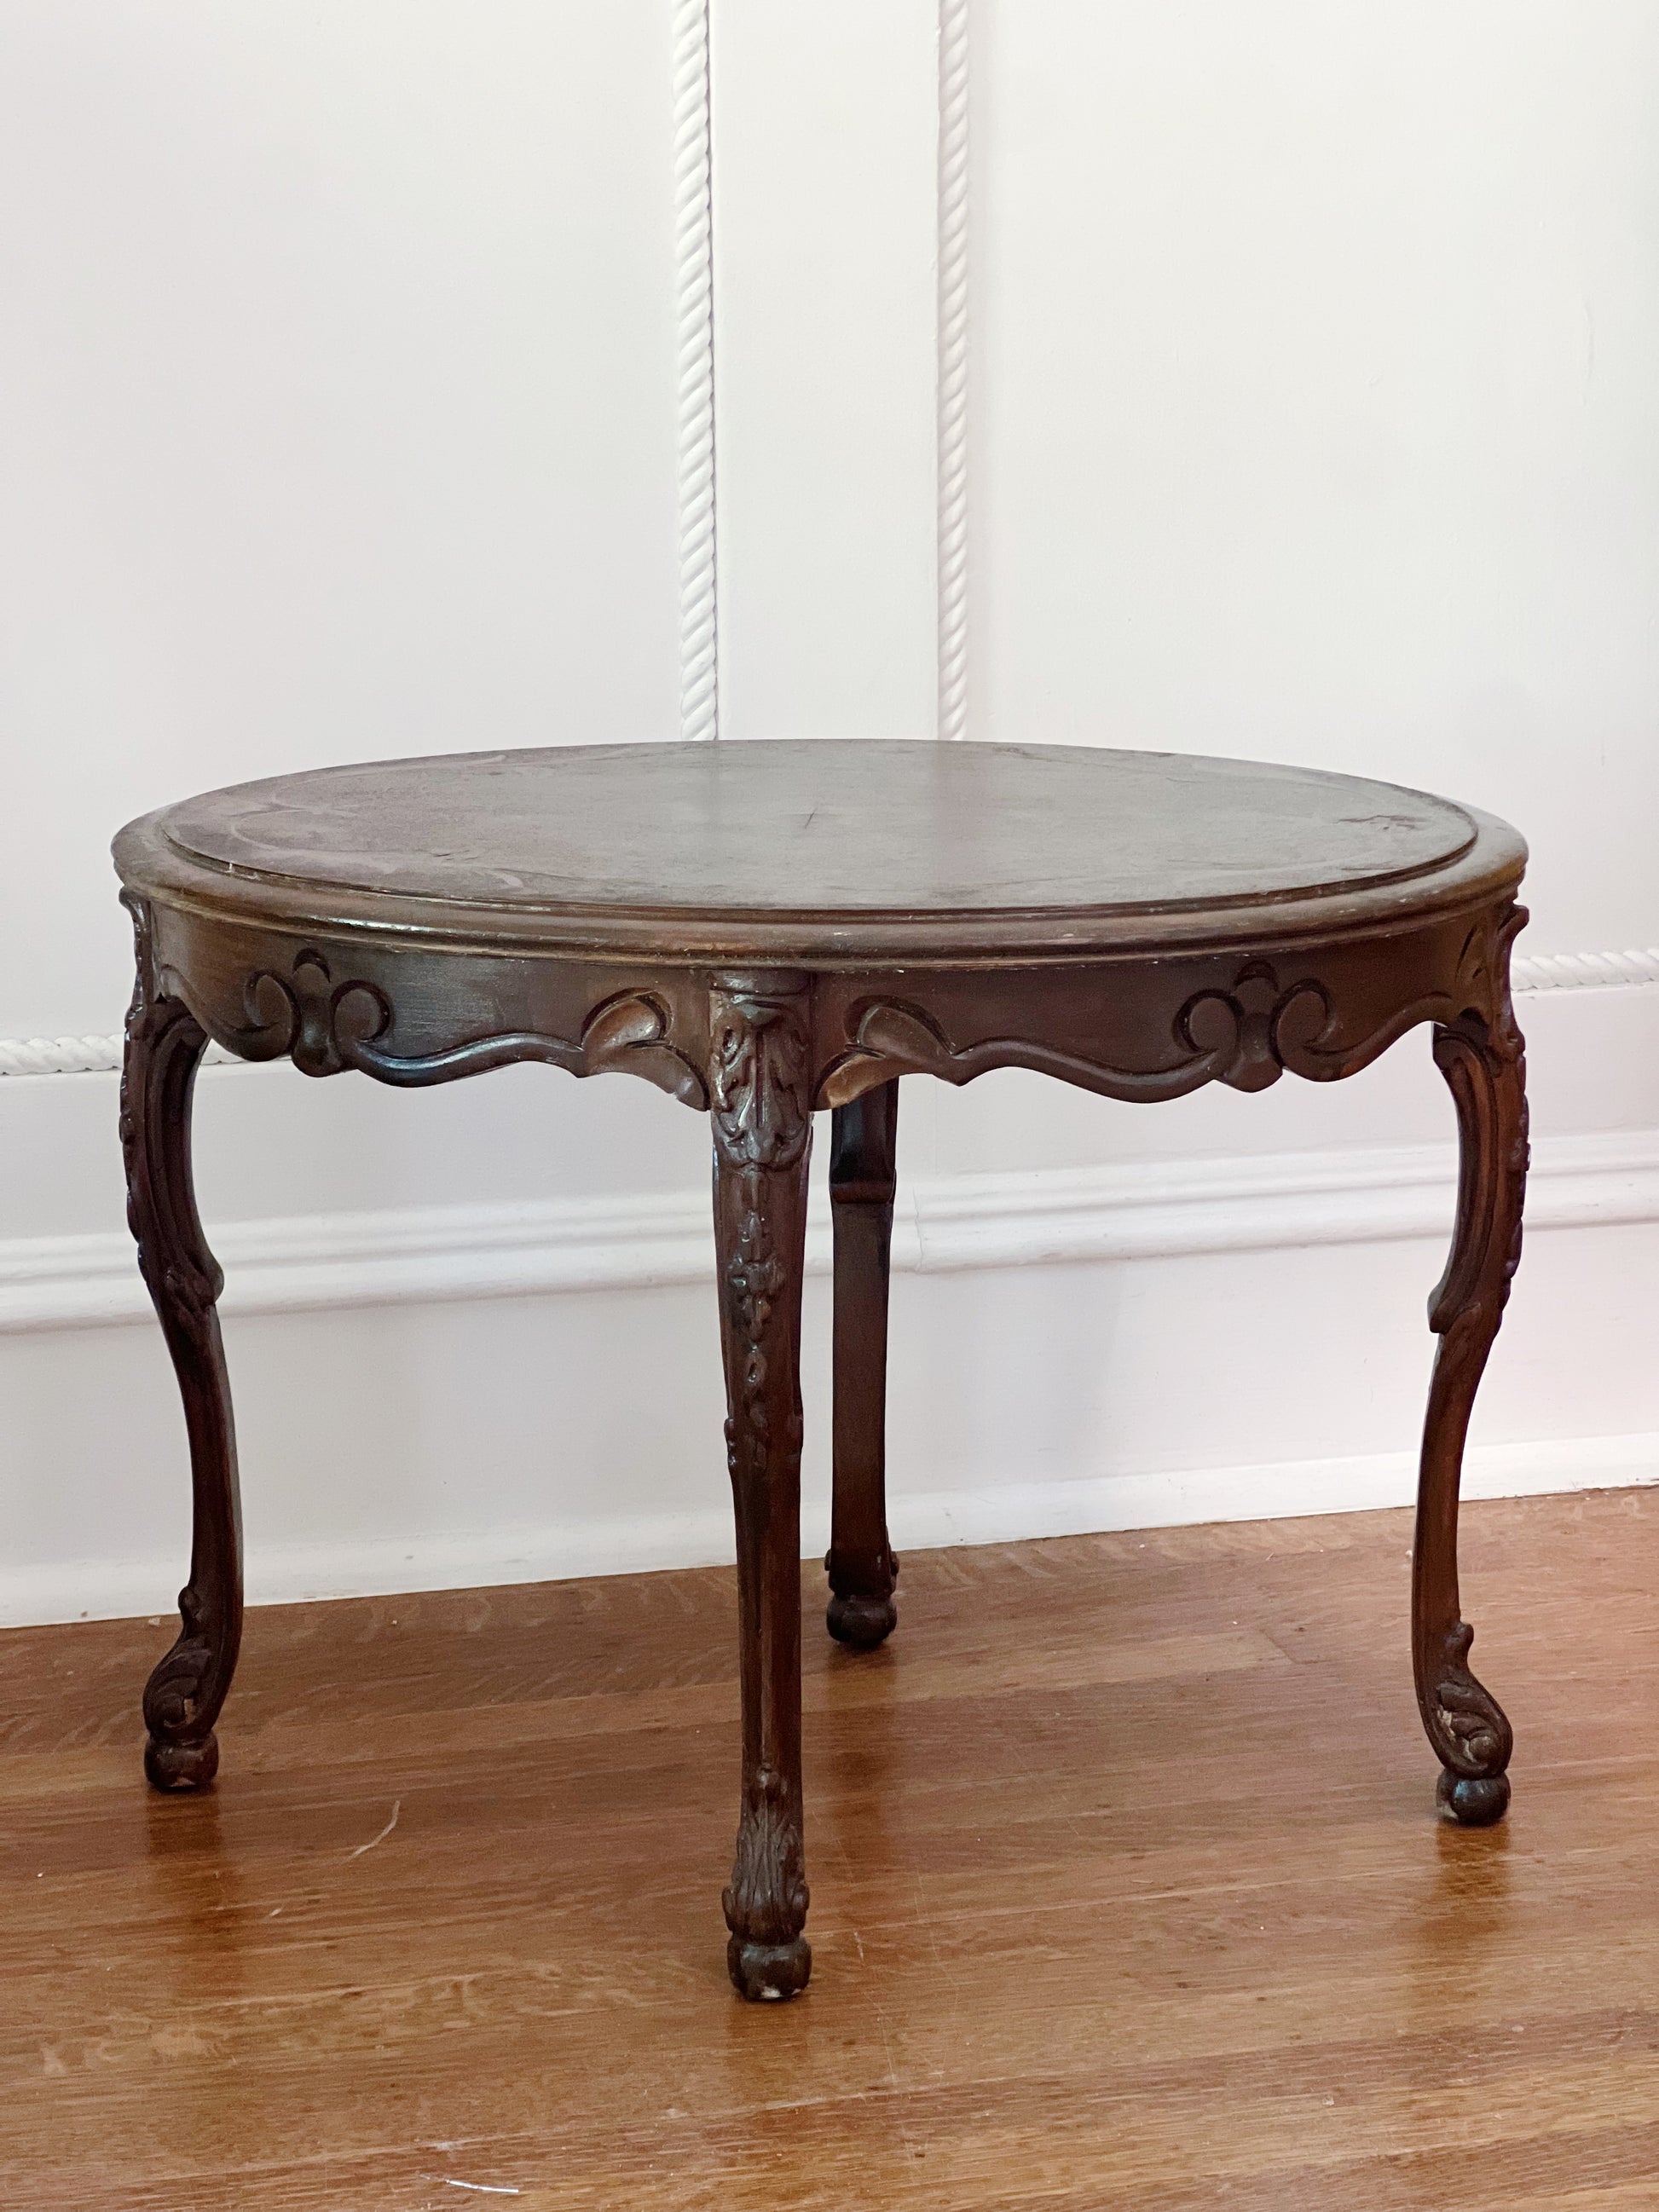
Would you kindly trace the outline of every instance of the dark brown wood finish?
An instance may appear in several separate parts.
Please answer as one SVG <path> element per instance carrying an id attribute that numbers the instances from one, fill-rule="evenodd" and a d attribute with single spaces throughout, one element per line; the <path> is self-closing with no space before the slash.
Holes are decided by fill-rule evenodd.
<path id="1" fill-rule="evenodd" d="M 713 995 L 711 1049 L 716 1247 L 728 1405 L 726 1442 L 736 1512 L 743 1730 L 742 1799 L 733 1873 L 723 1901 L 729 1931 L 728 1968 L 734 1985 L 749 1998 L 791 1997 L 806 1985 L 811 1954 L 802 1931 L 809 1899 L 804 1869 L 801 1772 L 799 1571 L 799 1468 L 804 1422 L 799 1387 L 800 1316 L 811 1139 L 809 978 L 787 972 L 719 979 Z"/>
<path id="2" fill-rule="evenodd" d="M 889 1541 L 885 1498 L 885 1405 L 890 1239 L 896 1183 L 896 1154 L 899 1083 L 896 1079 L 833 1110 L 830 1181 L 834 1243 L 834 1344 L 832 1541 L 824 1562 L 831 1589 L 826 1625 L 838 1641 L 869 1650 L 884 1641 L 897 1623 L 893 1594 L 899 1570 Z"/>
<path id="3" fill-rule="evenodd" d="M 1455 1563 L 1457 1489 L 1466 1425 L 1516 1260 L 1526 1147 L 1521 1048 L 1507 985 L 1525 847 L 1504 823 L 1418 793 L 1308 771 L 1082 748 L 818 743 L 515 752 L 334 770 L 205 796 L 129 826 L 115 854 L 138 925 L 140 981 L 129 1038 L 126 1124 L 133 1219 L 191 1419 L 198 1536 L 181 1638 L 151 1685 L 149 1774 L 161 1786 L 211 1779 L 214 1723 L 234 1666 L 240 1609 L 234 1445 L 213 1304 L 218 1280 L 197 1222 L 187 1166 L 191 1078 L 207 1036 L 253 1060 L 286 1055 L 311 1075 L 356 1069 L 396 1085 L 435 1084 L 518 1060 L 640 1075 L 712 1118 L 729 1443 L 740 1558 L 744 1768 L 737 1860 L 726 1900 L 732 1978 L 745 1996 L 790 1996 L 806 1981 L 795 1565 L 799 1547 L 799 1339 L 806 1164 L 812 1111 L 834 1109 L 838 1334 L 833 1628 L 869 1644 L 892 1625 L 880 1436 L 896 1082 L 913 1072 L 960 1084 L 997 1066 L 1027 1066 L 1121 1100 L 1173 1099 L 1214 1080 L 1255 1091 L 1288 1071 L 1322 1082 L 1356 1073 L 1413 1025 L 1429 1022 L 1457 1108 L 1462 1162 L 1455 1248 L 1431 1316 L 1442 1340 L 1425 1427 L 1413 1612 L 1415 1678 L 1447 1814 L 1466 1825 L 1496 1820 L 1507 1802 L 1508 1723 L 1468 1670 Z"/>
<path id="4" fill-rule="evenodd" d="M 181 1388 L 194 1490 L 190 1579 L 179 1595 L 181 1633 L 151 1674 L 143 1698 L 146 1775 L 157 1789 L 206 1786 L 216 1773 L 219 1755 L 214 1726 L 236 1668 L 243 1613 L 240 1502 L 230 1391 L 216 1309 L 223 1279 L 204 1235 L 194 1196 L 191 1153 L 191 1106 L 206 1036 L 181 1000 L 168 994 L 156 971 L 148 906 L 128 895 L 135 924 L 136 982 L 126 1024 L 120 1124 L 127 1177 L 129 1218 L 142 1273 L 159 1317 Z"/>
<path id="5" fill-rule="evenodd" d="M 1473 1404 L 1519 1263 L 1528 1148 L 1523 1046 L 1509 994 L 1509 950 L 1525 915 L 1515 908 L 1498 924 L 1490 952 L 1496 983 L 1490 1013 L 1468 1012 L 1455 1024 L 1435 1025 L 1434 1055 L 1454 1094 L 1460 1133 L 1461 1175 L 1454 1247 L 1431 1306 L 1431 1328 L 1440 1336 L 1424 1436 L 1413 1560 L 1413 1638 L 1416 1686 L 1425 1730 L 1443 1763 L 1438 1791 L 1441 1806 L 1466 1825 L 1484 1825 L 1501 1818 L 1510 1801 L 1510 1729 L 1503 1711 L 1466 1665 L 1474 1632 L 1462 1620 L 1457 1573 L 1456 1536 L 1461 1464 Z"/>

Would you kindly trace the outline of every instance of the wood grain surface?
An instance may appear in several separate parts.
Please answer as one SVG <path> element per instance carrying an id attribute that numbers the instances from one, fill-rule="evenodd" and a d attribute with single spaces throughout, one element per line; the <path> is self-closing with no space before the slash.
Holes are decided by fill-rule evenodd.
<path id="1" fill-rule="evenodd" d="M 721 1571 L 265 1610 L 251 1614 L 220 1783 L 204 1797 L 161 1797 L 143 1787 L 132 1687 L 171 1631 L 144 1622 L 10 1632 L 0 1639 L 0 2178 L 5 2203 L 98 2212 L 429 2212 L 429 2208 L 850 2208 L 1270 2212 L 1595 2212 L 1659 2205 L 1659 1497 L 1635 1492 L 1468 1508 L 1464 1580 L 1519 1741 L 1512 1816 L 1492 1830 L 1437 1825 L 1407 1667 L 1409 1519 L 1391 1514 L 1092 1538 L 906 1558 L 901 1631 L 878 1651 L 848 1652 L 823 1634 L 821 1576 L 805 1573 L 805 1755 L 816 1978 L 794 2006 L 744 2006 L 726 1983 L 716 1896 L 730 1856 L 737 1696 L 733 1577 Z"/>
<path id="2" fill-rule="evenodd" d="M 126 825 L 113 847 L 122 880 L 147 897 L 305 929 L 333 920 L 466 945 L 489 944 L 806 964 L 872 958 L 1077 957 L 1086 952 L 1379 924 L 1474 900 L 1518 878 L 1526 848 L 1509 826 L 1444 799 L 1375 781 L 1283 765 L 1085 745 L 939 744 L 930 740 L 800 739 L 731 744 L 641 744 L 453 754 L 328 768 L 201 793 Z"/>
<path id="3" fill-rule="evenodd" d="M 1018 911 L 1036 907 L 1192 905 L 1352 889 L 1427 872 L 1467 852 L 1477 836 L 1471 817 L 1448 800 L 1373 781 L 1249 762 L 1091 747 L 984 744 L 946 749 L 927 740 L 757 741 L 719 750 L 705 744 L 582 746 L 451 755 L 325 769 L 204 794 L 170 810 L 166 834 L 179 852 L 223 868 L 420 898 L 702 910 Z"/>

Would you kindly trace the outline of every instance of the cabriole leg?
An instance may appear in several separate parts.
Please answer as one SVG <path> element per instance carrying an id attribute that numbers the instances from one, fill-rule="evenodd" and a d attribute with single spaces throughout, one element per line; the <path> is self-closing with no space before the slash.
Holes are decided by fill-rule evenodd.
<path id="1" fill-rule="evenodd" d="M 711 1097 L 714 1147 L 714 1212 L 728 1413 L 726 1440 L 737 1526 L 743 1753 L 741 1810 L 732 1881 L 724 1894 L 731 1980 L 748 1999 L 793 1997 L 807 1985 L 811 1952 L 802 1931 L 809 1899 L 804 1869 L 801 1776 L 799 1482 L 802 1421 L 799 1367 L 811 1119 L 807 1087 L 809 987 L 797 976 L 731 978 L 713 992 Z"/>
<path id="2" fill-rule="evenodd" d="M 880 1644 L 896 1625 L 893 1591 L 899 1567 L 889 1544 L 884 1486 L 884 1434 L 890 1237 L 896 1186 L 896 1140 L 899 1084 L 896 1078 L 833 1112 L 830 1178 L 834 1240 L 834 1459 L 831 1544 L 825 1563 L 832 1591 L 826 1618 L 830 1634 L 848 1645 L 868 1650 Z"/>
<path id="3" fill-rule="evenodd" d="M 1454 1095 L 1460 1136 L 1460 1181 L 1453 1249 L 1431 1306 L 1431 1327 L 1439 1336 L 1423 1443 L 1413 1568 L 1413 1636 L 1416 1691 L 1425 1731 L 1443 1766 L 1437 1796 L 1443 1813 L 1464 1825 L 1482 1826 L 1501 1819 L 1510 1800 L 1510 1727 L 1497 1701 L 1469 1670 L 1467 1659 L 1474 1632 L 1462 1619 L 1457 1573 L 1457 1517 L 1462 1461 L 1475 1395 L 1502 1317 L 1520 1253 L 1528 1146 L 1522 1039 L 1515 1023 L 1507 986 L 1508 945 L 1525 918 L 1517 909 L 1500 934 L 1498 1012 L 1492 1022 L 1473 1013 L 1434 1030 L 1434 1055 Z"/>
<path id="4" fill-rule="evenodd" d="M 131 1228 L 137 1243 L 139 1266 L 157 1312 L 182 1393 L 191 1455 L 193 1498 L 192 1546 L 189 1580 L 179 1597 L 181 1633 L 150 1676 L 144 1695 L 146 1775 L 157 1790 L 207 1786 L 219 1762 L 214 1725 L 231 1683 L 240 1646 L 242 1612 L 240 1510 L 230 1394 L 216 1306 L 222 1279 L 204 1238 L 195 1201 L 191 1174 L 190 1127 L 194 1082 L 207 1039 L 183 1002 L 161 994 L 153 957 L 148 909 L 129 896 L 137 938 L 137 981 L 126 1025 L 121 1115 Z"/>

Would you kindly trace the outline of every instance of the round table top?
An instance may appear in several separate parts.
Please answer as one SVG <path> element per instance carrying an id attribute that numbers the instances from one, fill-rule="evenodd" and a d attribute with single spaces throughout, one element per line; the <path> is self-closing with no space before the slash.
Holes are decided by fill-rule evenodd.
<path id="1" fill-rule="evenodd" d="M 1439 798 L 1370 780 L 1232 760 L 1093 748 L 906 740 L 788 740 L 570 747 L 453 755 L 333 768 L 235 786 L 182 802 L 128 826 L 115 845 L 123 878 L 175 904 L 301 926 L 367 925 L 458 941 L 738 960 L 1063 957 L 1158 945 L 1317 934 L 1469 898 L 1520 876 L 1525 847 L 1506 825 Z"/>

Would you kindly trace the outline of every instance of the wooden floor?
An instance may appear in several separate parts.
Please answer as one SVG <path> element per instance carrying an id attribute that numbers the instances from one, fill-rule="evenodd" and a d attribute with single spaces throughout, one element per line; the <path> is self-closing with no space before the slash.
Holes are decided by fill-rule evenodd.
<path id="1" fill-rule="evenodd" d="M 815 1981 L 795 2006 L 744 2008 L 726 1984 L 719 1901 L 736 1815 L 732 1589 L 719 1571 L 255 1613 L 212 1796 L 161 1800 L 141 1780 L 133 1708 L 163 1632 L 144 1623 L 10 1632 L 0 1639 L 0 2203 L 94 2212 L 417 2212 L 484 2205 L 696 2212 L 701 2208 L 1291 2212 L 1606 2212 L 1659 2201 L 1659 1492 L 1480 1505 L 1467 1511 L 1465 1594 L 1480 1665 L 1516 1723 L 1514 1811 L 1504 1827 L 1468 1833 L 1438 1826 L 1406 1665 L 1407 1520 L 1387 1515 L 1079 1540 L 915 1558 L 903 1570 L 901 1629 L 886 1652 L 858 1658 L 828 1644 L 808 1577 L 808 1849 Z"/>

